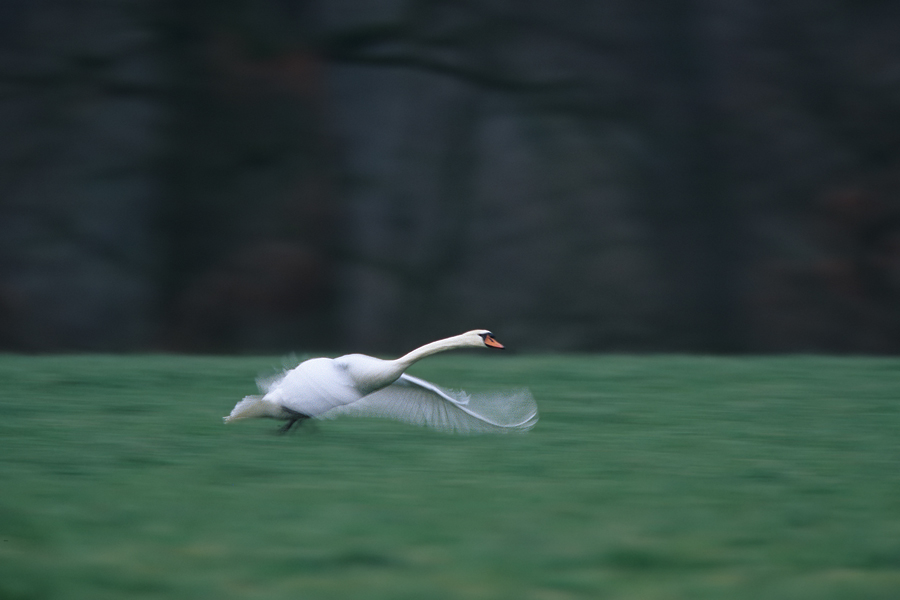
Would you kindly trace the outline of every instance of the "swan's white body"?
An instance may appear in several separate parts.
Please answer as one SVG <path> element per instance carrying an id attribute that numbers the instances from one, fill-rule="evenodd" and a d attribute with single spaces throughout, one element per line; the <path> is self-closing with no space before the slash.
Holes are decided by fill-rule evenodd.
<path id="1" fill-rule="evenodd" d="M 288 420 L 288 428 L 295 422 L 306 418 L 329 419 L 344 415 L 382 417 L 458 433 L 525 431 L 531 429 L 538 420 L 536 404 L 528 389 L 489 395 L 471 396 L 463 392 L 453 392 L 404 373 L 407 368 L 418 360 L 439 352 L 462 347 L 502 347 L 487 330 L 475 330 L 460 335 L 430 343 L 395 360 L 384 360 L 360 354 L 352 354 L 334 358 L 312 358 L 272 380 L 257 382 L 265 395 L 247 397 L 236 405 L 224 422 L 255 417 L 265 417 Z"/>

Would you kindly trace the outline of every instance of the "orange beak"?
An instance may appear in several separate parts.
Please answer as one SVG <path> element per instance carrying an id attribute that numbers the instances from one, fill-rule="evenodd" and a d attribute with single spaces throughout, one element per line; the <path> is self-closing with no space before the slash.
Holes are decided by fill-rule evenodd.
<path id="1" fill-rule="evenodd" d="M 491 347 L 500 349 L 504 349 L 504 346 L 496 340 L 493 336 L 489 335 L 485 335 L 484 340 L 485 345 Z"/>

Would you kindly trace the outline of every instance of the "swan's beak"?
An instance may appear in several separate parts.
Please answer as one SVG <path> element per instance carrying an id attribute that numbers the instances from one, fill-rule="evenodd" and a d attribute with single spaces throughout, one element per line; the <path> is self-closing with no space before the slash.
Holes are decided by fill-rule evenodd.
<path id="1" fill-rule="evenodd" d="M 504 346 L 495 339 L 492 335 L 489 334 L 484 336 L 484 341 L 485 345 L 491 347 L 500 349 L 504 349 Z"/>

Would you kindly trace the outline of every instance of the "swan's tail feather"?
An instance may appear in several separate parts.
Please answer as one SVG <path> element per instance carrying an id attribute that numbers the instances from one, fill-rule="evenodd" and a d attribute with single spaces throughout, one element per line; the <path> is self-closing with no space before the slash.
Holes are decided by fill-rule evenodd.
<path id="1" fill-rule="evenodd" d="M 226 423 L 241 419 L 267 417 L 277 417 L 281 411 L 279 407 L 257 395 L 246 396 L 246 397 L 237 403 L 229 415 L 222 419 Z"/>

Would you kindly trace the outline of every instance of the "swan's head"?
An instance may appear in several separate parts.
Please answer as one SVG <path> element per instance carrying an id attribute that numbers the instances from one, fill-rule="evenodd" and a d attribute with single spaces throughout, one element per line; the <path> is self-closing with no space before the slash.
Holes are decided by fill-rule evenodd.
<path id="1" fill-rule="evenodd" d="M 490 331 L 486 330 L 474 330 L 463 334 L 471 346 L 481 347 L 485 346 L 491 348 L 502 349 L 505 347 L 495 339 Z"/>

